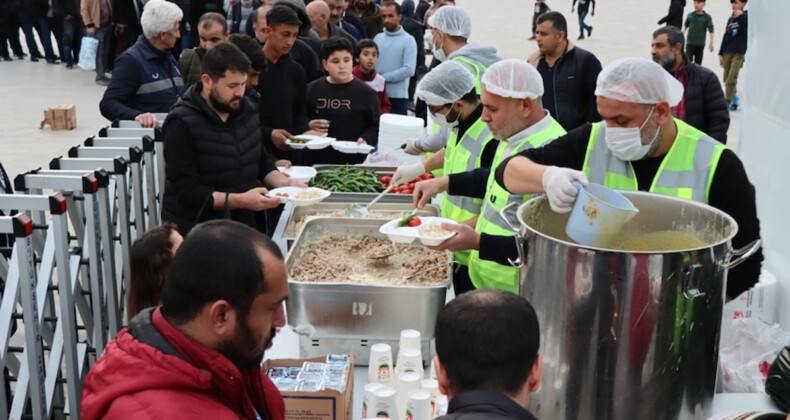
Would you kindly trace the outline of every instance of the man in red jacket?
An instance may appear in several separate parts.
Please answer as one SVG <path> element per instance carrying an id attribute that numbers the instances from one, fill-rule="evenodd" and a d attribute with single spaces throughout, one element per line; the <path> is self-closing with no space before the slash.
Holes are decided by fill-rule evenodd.
<path id="1" fill-rule="evenodd" d="M 191 418 L 284 420 L 284 402 L 282 396 L 260 366 L 265 349 L 270 347 L 277 329 L 285 325 L 283 303 L 289 293 L 282 254 L 269 238 L 246 225 L 226 220 L 214 220 L 200 225 L 192 230 L 178 251 L 163 289 L 161 306 L 147 309 L 136 316 L 109 344 L 86 378 L 82 398 L 83 419 L 114 418 L 144 419 L 163 418 Z"/>

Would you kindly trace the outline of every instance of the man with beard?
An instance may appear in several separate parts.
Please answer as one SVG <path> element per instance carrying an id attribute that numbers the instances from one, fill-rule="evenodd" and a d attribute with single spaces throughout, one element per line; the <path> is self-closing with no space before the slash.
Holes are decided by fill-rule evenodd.
<path id="1" fill-rule="evenodd" d="M 382 4 L 381 15 L 385 27 L 385 31 L 375 36 L 374 41 L 379 47 L 380 55 L 375 67 L 377 72 L 383 76 L 387 83 L 386 88 L 391 104 L 391 113 L 396 114 L 406 115 L 408 110 L 408 91 L 409 79 L 416 73 L 417 45 L 413 37 L 406 32 L 400 24 L 402 15 L 400 5 L 392 1 L 386 1 Z"/>
<path id="2" fill-rule="evenodd" d="M 181 233 L 185 236 L 198 222 L 218 218 L 229 218 L 256 227 L 254 212 L 275 207 L 281 203 L 279 199 L 266 197 L 269 188 L 292 185 L 306 187 L 303 183 L 291 179 L 280 173 L 263 148 L 261 141 L 261 129 L 255 104 L 245 94 L 247 76 L 251 69 L 249 60 L 234 44 L 222 43 L 207 52 L 203 59 L 201 81 L 188 90 L 167 116 L 163 128 L 165 146 L 166 178 L 162 219 L 177 224 Z"/>
<path id="3" fill-rule="evenodd" d="M 179 65 L 184 78 L 184 83 L 187 88 L 200 81 L 201 76 L 201 64 L 203 57 L 207 51 L 220 43 L 228 40 L 229 33 L 226 20 L 224 16 L 215 12 L 208 12 L 201 17 L 198 23 L 197 31 L 200 41 L 200 46 L 193 48 L 184 50 L 179 58 Z"/>
<path id="4" fill-rule="evenodd" d="M 654 31 L 651 51 L 653 60 L 676 78 L 684 87 L 684 95 L 679 104 L 671 108 L 674 117 L 686 122 L 717 140 L 726 144 L 727 138 L 727 132 L 730 122 L 728 107 L 719 79 L 711 70 L 696 64 L 687 59 L 684 54 L 684 36 L 680 29 L 673 26 L 666 26 Z"/>
<path id="5" fill-rule="evenodd" d="M 278 247 L 266 236 L 244 225 L 232 221 L 218 220 L 205 223 L 195 228 L 184 241 L 175 256 L 169 276 L 164 286 L 161 305 L 143 310 L 108 345 L 103 355 L 92 368 L 85 380 L 82 397 L 82 417 L 87 420 L 102 418 L 191 418 L 284 420 L 284 401 L 278 390 L 260 366 L 265 350 L 271 346 L 276 330 L 286 325 L 283 304 L 289 292 L 283 257 Z"/>
<path id="6" fill-rule="evenodd" d="M 382 9 L 372 0 L 353 0 L 351 4 L 352 6 L 349 10 L 352 14 L 363 21 L 365 28 L 368 37 L 373 37 L 382 31 L 383 27 Z"/>
<path id="7" fill-rule="evenodd" d="M 348 5 L 348 0 L 324 0 L 327 4 L 330 10 L 330 23 L 337 26 L 352 35 L 357 40 L 366 39 L 367 35 L 363 22 L 358 18 L 352 14 L 346 12 Z"/>

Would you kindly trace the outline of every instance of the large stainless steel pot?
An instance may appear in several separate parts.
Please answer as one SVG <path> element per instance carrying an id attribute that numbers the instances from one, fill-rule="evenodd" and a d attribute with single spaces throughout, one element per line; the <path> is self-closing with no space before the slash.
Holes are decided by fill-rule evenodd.
<path id="1" fill-rule="evenodd" d="M 718 347 L 727 271 L 755 253 L 760 245 L 759 240 L 742 249 L 733 251 L 730 241 L 737 232 L 737 224 L 730 216 L 714 208 L 690 201 L 641 192 L 624 192 L 641 212 L 624 228 L 623 235 L 631 235 L 663 230 L 692 230 L 706 243 L 705 247 L 667 252 L 627 252 L 579 246 L 566 237 L 564 229 L 568 216 L 552 212 L 545 197 L 534 198 L 517 209 L 521 226 L 517 237 L 520 259 L 514 263 L 521 266 L 520 293 L 534 305 L 540 321 L 543 362 L 542 388 L 533 397 L 531 408 L 541 419 L 705 419 L 710 416 L 718 362 Z"/>

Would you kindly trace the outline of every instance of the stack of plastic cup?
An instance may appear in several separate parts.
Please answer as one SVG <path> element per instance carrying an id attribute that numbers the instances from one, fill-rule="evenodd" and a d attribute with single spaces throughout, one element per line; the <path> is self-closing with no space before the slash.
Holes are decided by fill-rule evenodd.
<path id="1" fill-rule="evenodd" d="M 405 373 L 401 373 L 398 377 L 398 385 L 397 389 L 398 393 L 398 413 L 405 413 L 410 392 L 420 389 L 422 378 L 422 376 L 415 372 L 409 372 Z"/>
<path id="2" fill-rule="evenodd" d="M 370 408 L 369 406 L 367 415 L 376 418 L 388 418 L 394 420 L 399 420 L 401 417 L 397 402 L 397 392 L 391 388 L 385 386 L 374 391 L 374 402 Z"/>
<path id="3" fill-rule="evenodd" d="M 396 372 L 399 374 L 411 372 L 417 373 L 422 379 L 424 376 L 424 371 L 422 361 L 422 355 L 419 349 L 408 348 L 399 352 L 398 360 L 396 366 Z"/>
<path id="4" fill-rule="evenodd" d="M 393 375 L 392 352 L 390 345 L 383 343 L 377 343 L 370 347 L 370 355 L 368 375 L 368 382 L 371 383 L 376 382 L 391 386 L 393 383 Z"/>
<path id="5" fill-rule="evenodd" d="M 405 419 L 418 420 L 433 420 L 433 415 L 431 411 L 431 403 L 430 405 L 431 396 L 429 392 L 424 390 L 417 390 L 409 392 L 407 407 L 405 414 Z"/>
<path id="6" fill-rule="evenodd" d="M 440 396 L 441 394 L 439 390 L 438 381 L 435 379 L 426 379 L 421 382 L 421 390 L 429 392 L 431 396 L 430 402 L 431 410 L 433 417 L 437 417 L 437 411 L 436 398 Z"/>
<path id="7" fill-rule="evenodd" d="M 374 406 L 375 398 L 374 394 L 376 390 L 380 389 L 386 386 L 377 382 L 372 382 L 374 383 L 369 383 L 364 386 L 364 391 L 362 409 L 362 417 L 367 418 L 369 408 Z"/>

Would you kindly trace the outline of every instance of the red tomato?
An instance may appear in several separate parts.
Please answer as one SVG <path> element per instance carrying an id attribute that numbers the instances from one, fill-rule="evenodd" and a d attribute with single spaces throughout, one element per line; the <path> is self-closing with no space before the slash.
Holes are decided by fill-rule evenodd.
<path id="1" fill-rule="evenodd" d="M 392 179 L 392 177 L 390 176 L 382 176 L 380 180 L 383 184 L 388 186 L 390 183 Z"/>
<path id="2" fill-rule="evenodd" d="M 421 221 L 419 217 L 415 217 L 407 223 L 407 226 L 410 227 L 415 227 L 420 225 L 421 223 Z"/>

